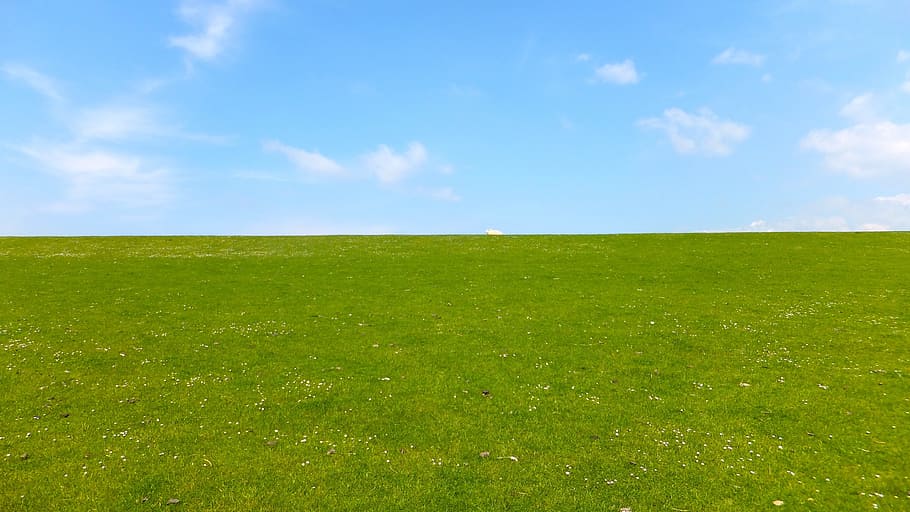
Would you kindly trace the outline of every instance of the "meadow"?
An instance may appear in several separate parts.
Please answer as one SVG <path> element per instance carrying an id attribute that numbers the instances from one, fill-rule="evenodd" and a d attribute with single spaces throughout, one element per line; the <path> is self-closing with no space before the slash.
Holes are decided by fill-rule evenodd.
<path id="1" fill-rule="evenodd" d="M 910 510 L 910 233 L 569 236 L 0 238 L 0 510 L 604 510 L 609 511 Z"/>

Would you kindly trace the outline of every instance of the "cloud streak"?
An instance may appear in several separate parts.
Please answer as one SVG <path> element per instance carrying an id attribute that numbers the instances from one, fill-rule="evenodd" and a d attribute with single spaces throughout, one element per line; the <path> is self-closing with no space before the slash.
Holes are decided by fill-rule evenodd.
<path id="1" fill-rule="evenodd" d="M 902 193 L 891 196 L 880 196 L 875 198 L 875 201 L 882 203 L 898 205 L 904 207 L 910 207 L 910 194 L 906 193 Z"/>
<path id="2" fill-rule="evenodd" d="M 263 143 L 263 149 L 268 152 L 282 154 L 290 161 L 301 171 L 309 176 L 328 177 L 339 177 L 346 174 L 345 168 L 335 161 L 321 154 L 317 151 L 307 151 L 302 149 L 289 146 L 278 141 L 271 140 Z"/>
<path id="3" fill-rule="evenodd" d="M 288 145 L 276 140 L 264 141 L 262 147 L 265 152 L 283 155 L 300 171 L 307 177 L 329 179 L 355 179 L 375 181 L 384 186 L 400 185 L 406 182 L 413 176 L 425 171 L 431 162 L 429 152 L 422 143 L 415 141 L 411 142 L 404 151 L 398 151 L 388 145 L 380 144 L 375 150 L 363 153 L 345 165 L 315 150 L 311 151 Z M 401 190 L 440 201 L 453 202 L 461 201 L 461 197 L 450 187 L 418 187 L 405 187 Z M 242 176 L 253 179 L 276 179 L 274 176 L 257 173 L 249 173 Z M 454 172 L 454 167 L 448 163 L 439 167 L 439 174 L 448 175 Z"/>
<path id="4" fill-rule="evenodd" d="M 641 77 L 635 66 L 634 60 L 627 59 L 619 63 L 605 64 L 595 69 L 595 80 L 600 82 L 618 85 L 630 85 L 639 82 Z"/>
<path id="5" fill-rule="evenodd" d="M 69 121 L 70 127 L 77 140 L 98 140 L 115 141 L 136 140 L 160 138 L 171 138 L 216 144 L 222 144 L 230 140 L 227 136 L 188 132 L 179 127 L 166 123 L 157 109 L 147 105 L 137 104 L 129 105 L 109 104 L 98 107 L 83 109 L 70 117 Z"/>
<path id="6" fill-rule="evenodd" d="M 428 197 L 437 201 L 452 202 L 459 202 L 461 198 L 452 187 L 441 187 L 441 188 L 421 189 L 419 192 Z"/>
<path id="7" fill-rule="evenodd" d="M 910 124 L 898 124 L 888 121 L 862 123 L 840 130 L 813 130 L 802 139 L 800 145 L 803 149 L 820 153 L 823 157 L 825 166 L 832 171 L 839 172 L 858 178 L 867 178 L 886 175 L 901 174 L 910 175 Z"/>
<path id="8" fill-rule="evenodd" d="M 152 110 L 148 108 L 135 106 L 108 106 L 82 110 L 75 118 L 71 124 L 74 132 L 78 138 L 93 140 L 122 140 L 142 136 L 152 136 L 161 135 L 166 131 L 160 124 Z"/>
<path id="9" fill-rule="evenodd" d="M 757 220 L 735 231 L 862 231 L 905 230 L 910 228 L 910 194 L 902 193 L 891 196 L 882 196 L 871 198 L 829 197 L 804 206 L 803 211 L 796 215 L 772 220 Z"/>
<path id="10" fill-rule="evenodd" d="M 868 122 L 880 118 L 875 108 L 875 97 L 870 93 L 866 93 L 855 97 L 842 107 L 839 113 L 842 117 L 855 121 L 862 122 Z"/>
<path id="11" fill-rule="evenodd" d="M 157 206 L 168 202 L 174 197 L 172 171 L 155 163 L 159 159 L 154 156 L 136 152 L 134 146 L 164 138 L 177 138 L 211 143 L 224 141 L 223 137 L 190 133 L 163 122 L 157 108 L 141 103 L 123 103 L 117 102 L 90 108 L 81 108 L 77 105 L 63 105 L 55 110 L 54 120 L 69 132 L 64 139 L 50 142 L 37 138 L 28 143 L 19 143 L 7 145 L 15 152 L 27 158 L 33 171 L 50 175 L 58 179 L 66 194 L 64 200 L 55 204 L 49 211 L 60 213 L 88 210 L 100 205 L 127 207 L 132 208 Z M 6 74 L 24 82 L 45 96 L 60 102 L 66 101 L 53 79 L 26 66 L 6 66 L 2 68 Z"/>
<path id="12" fill-rule="evenodd" d="M 207 4 L 194 0 L 183 0 L 178 9 L 178 15 L 186 23 L 197 29 L 194 33 L 178 36 L 173 36 L 168 39 L 170 45 L 182 49 L 195 59 L 206 61 L 212 61 L 222 54 L 243 16 L 255 9 L 261 3 L 256 0 L 231 0 L 218 4 Z"/>
<path id="13" fill-rule="evenodd" d="M 661 117 L 643 119 L 638 122 L 639 127 L 661 131 L 665 133 L 674 149 L 677 153 L 687 155 L 700 155 L 712 157 L 728 155 L 732 153 L 734 146 L 744 141 L 749 137 L 751 129 L 746 125 L 727 120 L 721 119 L 709 109 L 702 109 L 695 113 L 690 113 L 678 108 L 666 109 Z"/>
<path id="14" fill-rule="evenodd" d="M 428 161 L 428 153 L 425 147 L 419 142 L 411 142 L 404 153 L 398 153 L 385 145 L 380 145 L 375 151 L 365 154 L 361 159 L 366 169 L 377 178 L 381 183 L 388 184 L 399 182 L 407 176 L 419 170 Z"/>
<path id="15" fill-rule="evenodd" d="M 99 202 L 115 203 L 124 206 L 138 207 L 162 204 L 170 198 L 169 182 L 170 174 L 166 169 L 155 167 L 140 156 L 93 148 L 86 148 L 76 145 L 65 145 L 50 143 L 36 143 L 16 148 L 20 153 L 30 158 L 42 169 L 63 179 L 67 185 L 70 203 L 78 205 L 78 209 L 87 209 L 89 204 Z"/>
<path id="16" fill-rule="evenodd" d="M 754 53 L 732 47 L 729 47 L 712 59 L 712 64 L 725 65 L 745 65 L 755 67 L 761 67 L 767 58 L 763 55 Z"/>
<path id="17" fill-rule="evenodd" d="M 64 98 L 57 85 L 53 79 L 27 66 L 11 63 L 5 64 L 0 68 L 8 78 L 22 83 L 45 97 L 58 102 L 62 102 Z"/>

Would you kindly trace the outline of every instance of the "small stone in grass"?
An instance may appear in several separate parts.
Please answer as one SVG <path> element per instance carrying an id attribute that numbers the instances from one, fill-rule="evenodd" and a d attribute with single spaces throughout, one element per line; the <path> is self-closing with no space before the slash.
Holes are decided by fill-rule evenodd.
<path id="1" fill-rule="evenodd" d="M 179 499 L 175 498 L 171 498 L 167 500 L 166 505 L 176 505 L 181 503 L 181 501 Z"/>
<path id="2" fill-rule="evenodd" d="M 332 448 L 327 451 L 327 455 L 334 455 L 336 452 L 337 451 L 333 448 Z"/>
<path id="3" fill-rule="evenodd" d="M 28 460 L 30 457 L 29 453 L 24 453 L 20 455 L 20 460 Z"/>
<path id="4" fill-rule="evenodd" d="M 482 458 L 486 458 L 490 456 L 490 452 L 488 451 L 483 451 L 478 455 Z"/>
<path id="5" fill-rule="evenodd" d="M 274 440 L 270 440 L 265 443 L 267 446 L 272 447 L 276 446 L 278 443 L 278 441 L 273 439 Z"/>
<path id="6" fill-rule="evenodd" d="M 781 506 L 785 503 L 781 500 L 775 500 L 771 503 L 774 505 L 777 506 Z"/>

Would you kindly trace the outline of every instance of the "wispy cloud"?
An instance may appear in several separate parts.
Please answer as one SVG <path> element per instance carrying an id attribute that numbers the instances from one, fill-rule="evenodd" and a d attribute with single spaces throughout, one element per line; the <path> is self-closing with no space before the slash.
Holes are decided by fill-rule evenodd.
<path id="1" fill-rule="evenodd" d="M 634 84 L 640 81 L 640 75 L 636 69 L 634 61 L 629 58 L 619 63 L 605 64 L 595 69 L 595 80 L 601 82 L 622 85 L 627 85 Z"/>
<path id="2" fill-rule="evenodd" d="M 800 144 L 803 149 L 817 152 L 823 155 L 825 164 L 831 171 L 841 172 L 860 178 L 865 178 L 893 174 L 910 174 L 910 124 L 898 124 L 888 121 L 861 123 L 842 130 L 813 130 L 803 138 Z"/>
<path id="3" fill-rule="evenodd" d="M 896 57 L 897 62 L 902 63 L 910 61 L 910 51 L 906 50 L 899 50 Z"/>
<path id="4" fill-rule="evenodd" d="M 681 154 L 688 154 L 710 156 L 726 156 L 732 152 L 735 145 L 744 141 L 749 137 L 751 129 L 746 125 L 720 118 L 708 109 L 701 109 L 692 115 L 678 108 L 665 109 L 662 117 L 639 120 L 638 125 L 643 128 L 660 130 L 666 134 L 675 150 Z"/>
<path id="5" fill-rule="evenodd" d="M 428 161 L 428 153 L 425 147 L 419 142 L 411 142 L 404 153 L 398 153 L 385 145 L 380 145 L 377 149 L 362 156 L 361 160 L 368 171 L 377 177 L 380 182 L 387 184 L 399 182 L 407 176 L 419 170 Z"/>
<path id="6" fill-rule="evenodd" d="M 19 152 L 36 162 L 40 168 L 63 179 L 68 188 L 69 204 L 75 204 L 87 209 L 91 203 L 105 202 L 134 207 L 156 205 L 166 202 L 171 196 L 169 184 L 170 172 L 163 168 L 154 166 L 141 156 L 73 145 L 40 142 L 17 148 Z"/>
<path id="7" fill-rule="evenodd" d="M 435 200 L 447 202 L 457 202 L 461 200 L 461 197 L 450 187 L 443 187 L 439 188 L 425 189 L 420 190 L 423 194 Z"/>
<path id="8" fill-rule="evenodd" d="M 862 231 L 866 232 L 879 231 L 888 231 L 894 228 L 890 225 L 874 222 L 852 223 L 849 219 L 842 216 L 834 215 L 833 216 L 793 217 L 771 222 L 760 220 L 751 223 L 749 227 L 737 231 L 772 232 L 831 232 Z"/>
<path id="9" fill-rule="evenodd" d="M 263 149 L 268 152 L 283 154 L 290 161 L 301 171 L 310 176 L 327 177 L 336 177 L 343 176 L 346 172 L 344 167 L 335 161 L 321 154 L 317 151 L 309 151 L 287 145 L 278 141 L 271 140 L 263 143 Z"/>
<path id="10" fill-rule="evenodd" d="M 905 81 L 901 86 L 901 90 L 906 93 L 910 95 L 910 73 L 908 73 L 908 74 Z"/>
<path id="11" fill-rule="evenodd" d="M 174 138 L 211 143 L 225 142 L 226 138 L 217 136 L 187 132 L 175 125 L 164 121 L 159 109 L 138 98 L 128 103 L 115 102 L 87 108 L 67 103 L 54 110 L 53 122 L 68 130 L 68 136 L 49 142 L 39 137 L 33 137 L 32 142 L 8 144 L 14 151 L 28 159 L 33 170 L 56 177 L 67 193 L 64 200 L 55 204 L 49 211 L 60 213 L 88 210 L 103 205 L 135 208 L 162 205 L 174 197 L 172 171 L 159 163 L 161 158 L 136 149 L 139 145 L 163 138 Z M 22 80 L 46 96 L 58 101 L 65 101 L 53 79 L 26 66 L 3 66 L 4 73 Z"/>
<path id="12" fill-rule="evenodd" d="M 316 151 L 311 151 L 288 145 L 276 140 L 271 140 L 263 142 L 263 151 L 282 154 L 298 169 L 309 177 L 333 178 L 374 179 L 384 185 L 397 184 L 424 169 L 429 162 L 429 154 L 424 145 L 419 142 L 411 142 L 405 151 L 399 152 L 384 144 L 380 144 L 374 151 L 363 153 L 352 162 L 344 165 L 335 160 Z M 422 195 L 433 195 L 437 198 L 451 200 L 454 196 L 439 191 L 443 189 L 418 189 L 416 191 Z M 451 164 L 444 164 L 439 167 L 439 174 L 450 174 L 455 170 Z"/>
<path id="13" fill-rule="evenodd" d="M 93 140 L 101 139 L 106 140 L 121 140 L 139 136 L 160 135 L 165 131 L 153 111 L 149 108 L 137 106 L 118 106 L 109 105 L 101 107 L 82 110 L 76 115 L 72 123 L 72 129 L 78 138 Z"/>
<path id="14" fill-rule="evenodd" d="M 230 0 L 220 3 L 205 3 L 195 0 L 183 0 L 178 9 L 179 16 L 186 23 L 194 27 L 196 31 L 190 34 L 170 37 L 169 42 L 171 46 L 181 48 L 194 58 L 201 60 L 212 60 L 218 57 L 225 49 L 243 16 L 249 13 L 262 3 L 258 0 Z"/>
<path id="15" fill-rule="evenodd" d="M 47 98 L 59 102 L 63 101 L 63 96 L 54 80 L 30 67 L 19 64 L 9 63 L 0 67 L 5 75 L 10 79 L 21 82 Z"/>
<path id="16" fill-rule="evenodd" d="M 906 193 L 902 193 L 891 196 L 880 196 L 875 198 L 875 201 L 882 203 L 893 204 L 900 206 L 906 207 L 910 207 L 910 194 Z"/>
<path id="17" fill-rule="evenodd" d="M 141 103 L 131 104 L 121 104 L 115 103 L 80 110 L 67 114 L 67 121 L 77 141 L 105 141 L 118 142 L 128 140 L 148 140 L 158 138 L 168 138 L 215 144 L 222 144 L 229 141 L 231 137 L 202 133 L 190 132 L 163 119 L 160 111 L 152 106 Z"/>
<path id="18" fill-rule="evenodd" d="M 869 92 L 852 98 L 847 104 L 842 107 L 839 113 L 842 117 L 855 121 L 862 122 L 868 122 L 879 118 L 880 116 L 875 106 L 875 96 Z"/>
<path id="19" fill-rule="evenodd" d="M 451 83 L 447 89 L 448 94 L 455 97 L 479 97 L 484 94 L 476 87 L 472 85 L 461 84 L 455 83 Z"/>
<path id="20" fill-rule="evenodd" d="M 818 215 L 810 216 L 791 217 L 770 221 L 760 219 L 752 222 L 746 227 L 734 229 L 734 231 L 761 232 L 838 232 L 855 230 L 845 217 L 837 215 L 825 216 Z"/>
<path id="21" fill-rule="evenodd" d="M 576 56 L 576 61 L 581 62 L 587 62 L 591 60 L 591 55 L 587 53 L 581 53 Z"/>
<path id="22" fill-rule="evenodd" d="M 890 196 L 882 196 L 871 198 L 830 197 L 805 205 L 798 214 L 770 220 L 762 219 L 754 221 L 748 226 L 736 229 L 736 231 L 880 231 L 897 229 L 902 230 L 910 229 L 910 194 L 903 193 Z"/>
<path id="23" fill-rule="evenodd" d="M 733 47 L 729 47 L 712 59 L 712 63 L 724 65 L 746 65 L 756 67 L 761 67 L 767 58 L 763 55 L 739 49 Z"/>

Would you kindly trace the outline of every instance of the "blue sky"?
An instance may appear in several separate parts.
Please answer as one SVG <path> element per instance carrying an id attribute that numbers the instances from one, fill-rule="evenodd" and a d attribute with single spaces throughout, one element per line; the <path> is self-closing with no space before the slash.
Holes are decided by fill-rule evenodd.
<path id="1" fill-rule="evenodd" d="M 88 1 L 76 2 L 2 2 L 0 12 L 0 235 L 443 233 L 479 233 L 490 227 L 509 233 L 582 233 L 910 229 L 910 2 L 881 0 L 712 2 L 474 2 L 249 0 L 128 2 Z"/>

